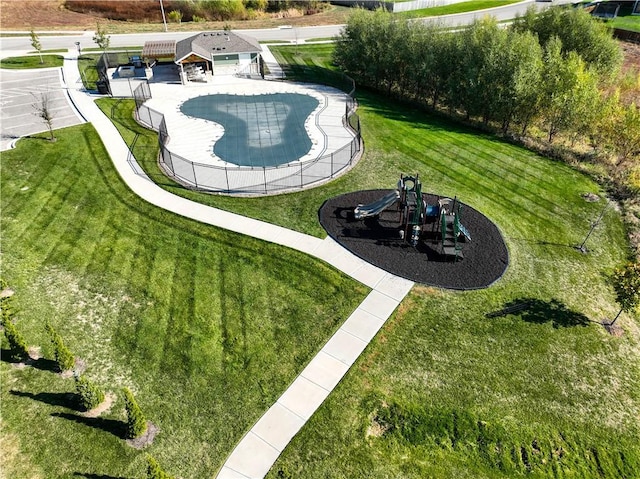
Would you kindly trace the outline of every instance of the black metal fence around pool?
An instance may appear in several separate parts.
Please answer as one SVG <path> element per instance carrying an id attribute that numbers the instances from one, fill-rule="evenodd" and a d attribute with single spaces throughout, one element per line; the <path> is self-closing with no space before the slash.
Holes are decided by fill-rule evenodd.
<path id="1" fill-rule="evenodd" d="M 158 132 L 160 151 L 159 162 L 165 173 L 180 183 L 198 189 L 225 193 L 258 194 L 269 194 L 300 189 L 312 184 L 327 181 L 350 167 L 361 150 L 361 139 L 359 118 L 355 112 L 356 104 L 354 97 L 355 86 L 353 80 L 345 75 L 334 73 L 339 77 L 328 83 L 332 86 L 339 87 L 348 94 L 343 121 L 344 125 L 354 132 L 354 139 L 337 151 L 304 161 L 296 161 L 278 166 L 264 167 L 232 166 L 218 166 L 196 162 L 170 151 L 167 146 L 170 140 L 163 114 L 145 105 L 146 100 L 152 97 L 148 83 L 140 84 L 134 92 L 136 118 L 142 124 Z"/>

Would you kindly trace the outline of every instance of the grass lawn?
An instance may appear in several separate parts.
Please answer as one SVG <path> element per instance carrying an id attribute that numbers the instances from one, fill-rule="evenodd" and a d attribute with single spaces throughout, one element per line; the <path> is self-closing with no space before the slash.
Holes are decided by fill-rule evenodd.
<path id="1" fill-rule="evenodd" d="M 640 15 L 634 15 L 636 16 L 628 15 L 618 16 L 612 20 L 608 20 L 607 23 L 609 25 L 613 28 L 617 28 L 636 32 L 640 32 Z"/>
<path id="2" fill-rule="evenodd" d="M 623 337 L 611 337 L 598 322 L 618 312 L 607 274 L 629 254 L 623 226 L 615 208 L 610 208 L 588 242 L 589 255 L 575 250 L 604 206 L 604 200 L 591 204 L 580 196 L 588 192 L 604 195 L 596 183 L 565 165 L 459 125 L 366 92 L 358 92 L 359 110 L 365 143 L 365 156 L 350 173 L 324 186 L 299 193 L 264 198 L 228 198 L 189 192 L 158 174 L 156 137 L 131 121 L 132 101 L 100 100 L 100 107 L 111 116 L 129 143 L 139 134 L 134 154 L 168 191 L 323 237 L 316 212 L 325 199 L 344 192 L 373 188 L 393 188 L 400 173 L 419 174 L 425 191 L 457 197 L 497 223 L 508 245 L 511 263 L 504 277 L 487 291 L 455 292 L 416 287 L 327 401 L 284 452 L 269 477 L 393 478 L 632 477 L 640 476 L 640 360 L 640 318 L 622 315 Z M 3 242 L 12 237 L 12 248 L 3 247 L 14 274 L 9 278 L 34 312 L 25 323 L 43 343 L 35 317 L 87 318 L 87 304 L 103 305 L 95 317 L 114 328 L 97 327 L 99 348 L 86 346 L 70 324 L 56 321 L 74 351 L 96 369 L 96 376 L 132 386 L 150 419 L 159 421 L 162 432 L 150 450 L 164 464 L 181 464 L 172 474 L 195 477 L 209 466 L 193 469 L 199 461 L 220 464 L 226 451 L 218 435 L 240 434 L 251 423 L 237 395 L 225 391 L 226 403 L 201 404 L 191 397 L 192 383 L 236 385 L 256 381 L 257 354 L 248 361 L 242 345 L 242 315 L 226 327 L 217 308 L 215 328 L 210 326 L 207 300 L 178 300 L 178 293 L 205 292 L 213 280 L 212 302 L 229 312 L 248 299 L 238 285 L 255 271 L 283 279 L 268 286 L 280 292 L 305 276 L 289 265 L 292 253 L 188 222 L 144 206 L 122 188 L 103 157 L 83 151 L 69 166 L 62 156 L 56 163 L 71 180 L 46 164 L 38 176 L 30 172 L 31 164 L 15 162 L 16 178 L 3 178 L 3 209 L 20 218 L 3 226 Z M 43 415 L 58 427 L 71 421 L 48 417 L 52 408 L 27 398 L 11 396 L 3 386 L 3 412 L 12 434 L 20 438 L 18 403 L 48 412 L 28 422 L 30 432 Z M 94 474 L 123 474 L 112 462 L 140 471 L 142 459 L 112 437 L 111 456 L 97 461 Z M 276 54 L 302 65 L 327 66 L 330 44 L 305 47 L 277 47 Z M 89 264 L 66 237 L 79 236 L 82 230 L 96 237 Z M 17 199 L 41 188 L 21 191 L 24 185 L 43 184 L 49 177 L 48 196 L 22 208 Z M 300 328 L 308 317 L 308 308 L 298 308 L 291 316 L 290 338 L 307 338 Z M 38 464 L 57 463 L 57 449 L 50 453 L 34 447 L 22 456 Z M 30 393 L 61 391 L 59 377 L 47 384 L 17 383 Z M 82 187 L 74 184 L 94 162 L 103 179 Z M 530 307 L 517 313 L 487 318 L 486 314 L 528 299 Z M 222 336 L 203 360 L 204 324 Z M 158 398 L 178 395 L 185 405 L 172 412 L 162 410 Z M 15 371 L 4 364 L 11 381 L 24 375 L 47 378 L 54 375 L 31 369 Z M 176 321 L 180 339 L 176 346 L 166 330 L 175 310 L 186 320 Z M 271 386 L 269 399 L 258 396 L 244 401 L 265 406 L 282 390 Z M 354 287 L 335 275 L 332 299 L 341 300 L 340 289 Z M 185 268 L 176 270 L 175 251 L 182 250 L 189 245 Z M 44 282 L 37 273 L 45 267 L 66 273 Z M 105 209 L 74 221 L 87 204 Z M 98 194 L 118 200 L 96 206 Z M 305 297 L 304 289 L 289 293 L 288 300 Z M 106 355 L 106 372 L 94 365 Z M 79 426 L 65 426 L 65 438 Z M 244 265 L 235 277 L 228 268 Z M 67 270 L 74 272 L 77 282 L 67 280 Z M 221 370 L 217 376 L 208 369 L 212 363 Z M 258 268 L 250 259 L 264 257 Z M 262 256 L 246 253 L 260 247 Z M 181 436 L 175 423 L 186 424 Z M 78 295 L 76 301 L 63 300 L 70 294 Z M 153 227 L 155 217 L 166 226 Z M 255 348 L 268 358 L 265 346 Z M 182 288 L 177 278 L 191 284 Z M 58 313 L 64 303 L 69 313 Z M 70 206 L 59 209 L 61 199 Z M 116 330 L 110 337 L 103 329 Z"/>
<path id="3" fill-rule="evenodd" d="M 471 0 L 452 4 L 415 10 L 404 12 L 397 12 L 396 15 L 406 18 L 416 18 L 456 14 L 469 12 L 508 5 L 514 3 L 518 3 L 519 0 Z"/>
<path id="4" fill-rule="evenodd" d="M 619 214 L 611 209 L 588 243 L 590 254 L 582 255 L 571 246 L 580 243 L 604 203 L 586 203 L 580 195 L 587 192 L 604 194 L 593 181 L 563 164 L 545 159 L 518 147 L 371 94 L 359 92 L 359 110 L 365 143 L 365 157 L 349 175 L 325 187 L 327 194 L 369 187 L 392 187 L 399 172 L 419 173 L 426 191 L 457 197 L 490 217 L 501 229 L 510 251 L 511 264 L 501 281 L 487 290 L 459 293 L 416 287 L 324 405 L 287 448 L 268 477 L 421 478 L 602 477 L 640 477 L 640 360 L 638 316 L 625 316 L 623 337 L 611 337 L 597 322 L 615 316 L 617 309 L 606 275 L 629 254 Z M 486 314 L 529 299 L 531 307 L 516 314 L 487 318 Z"/>
<path id="5" fill-rule="evenodd" d="M 78 65 L 83 84 L 86 89 L 93 90 L 97 89 L 96 82 L 100 79 L 96 67 L 97 62 L 100 57 L 100 54 L 83 54 L 78 59 Z"/>
<path id="6" fill-rule="evenodd" d="M 28 69 L 41 68 L 62 67 L 64 58 L 60 55 L 42 54 L 42 63 L 39 55 L 14 57 L 10 57 L 0 60 L 0 68 L 13 69 Z"/>
<path id="7" fill-rule="evenodd" d="M 245 431 L 277 398 L 331 334 L 364 298 L 367 290 L 322 263 L 294 251 L 227 232 L 164 212 L 133 196 L 119 179 L 92 125 L 84 125 L 56 131 L 57 142 L 51 144 L 41 136 L 19 140 L 16 149 L 2 153 L 2 225 L 3 277 L 15 291 L 16 324 L 30 346 L 39 346 L 45 358 L 53 357 L 43 326 L 45 318 L 51 321 L 73 353 L 86 363 L 86 376 L 114 393 L 124 386 L 131 388 L 146 417 L 161 429 L 153 444 L 142 452 L 127 446 L 118 433 L 125 411 L 121 397 L 97 420 L 83 418 L 73 406 L 74 382 L 52 372 L 46 360 L 21 369 L 8 362 L 4 335 L 2 341 L 1 379 L 3 475 L 10 478 L 115 477 L 143 477 L 146 451 L 151 454 L 173 475 L 189 478 L 212 477 Z"/>

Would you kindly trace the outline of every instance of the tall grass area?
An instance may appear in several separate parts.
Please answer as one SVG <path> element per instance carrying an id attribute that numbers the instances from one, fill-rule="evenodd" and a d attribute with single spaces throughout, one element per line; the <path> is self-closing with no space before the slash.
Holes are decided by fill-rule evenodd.
<path id="1" fill-rule="evenodd" d="M 154 456 L 171 475 L 188 478 L 212 477 L 244 433 L 279 396 L 332 333 L 363 299 L 367 290 L 326 265 L 291 250 L 227 232 L 173 215 L 150 205 L 133 195 L 120 180 L 92 125 L 84 125 L 57 131 L 55 144 L 39 136 L 20 140 L 16 149 L 2 154 L 2 276 L 13 290 L 17 312 L 15 324 L 41 359 L 23 368 L 9 362 L 6 338 L 2 337 L 1 379 L 3 476 L 12 478 L 113 477 L 143 477 L 147 452 Z M 51 368 L 52 348 L 43 327 L 49 320 L 73 354 L 87 366 L 84 374 L 102 388 L 115 394 L 124 386 L 132 390 L 146 418 L 160 428 L 155 440 L 144 452 L 126 445 L 123 436 L 124 404 L 120 397 L 98 418 L 82 417 L 77 407 L 73 378 L 63 378 Z"/>

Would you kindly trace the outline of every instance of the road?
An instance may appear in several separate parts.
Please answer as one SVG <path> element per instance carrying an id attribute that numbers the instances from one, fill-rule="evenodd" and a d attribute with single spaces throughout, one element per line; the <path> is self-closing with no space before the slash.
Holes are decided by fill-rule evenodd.
<path id="1" fill-rule="evenodd" d="M 235 31 L 248 34 L 260 41 L 270 41 L 279 40 L 292 42 L 317 38 L 329 38 L 339 34 L 343 25 L 324 25 L 319 26 L 288 28 L 283 27 L 268 29 L 244 30 Z M 526 0 L 519 3 L 482 11 L 428 18 L 421 21 L 430 22 L 437 21 L 441 22 L 446 26 L 455 26 L 469 24 L 475 19 L 488 15 L 493 15 L 499 21 L 512 19 L 518 14 L 524 13 L 529 6 L 534 5 L 538 8 L 545 8 L 552 3 L 539 3 L 532 0 Z M 142 46 L 147 40 L 179 40 L 195 34 L 197 32 L 165 32 L 159 31 L 154 33 L 110 35 L 111 39 L 110 43 L 111 47 Z M 76 42 L 80 43 L 80 48 L 95 48 L 96 44 L 92 40 L 93 32 L 83 32 L 70 35 L 52 36 L 40 36 L 43 50 L 73 48 Z M 2 57 L 13 56 L 33 50 L 28 35 L 24 37 L 0 37 L 0 53 Z M 569 2 L 567 0 L 553 1 L 553 4 Z M 158 24 L 159 29 L 163 28 Z"/>

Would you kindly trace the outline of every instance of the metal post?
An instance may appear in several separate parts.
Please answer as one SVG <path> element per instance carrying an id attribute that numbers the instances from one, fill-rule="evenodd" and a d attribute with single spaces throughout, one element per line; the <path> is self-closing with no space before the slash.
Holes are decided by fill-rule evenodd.
<path id="1" fill-rule="evenodd" d="M 333 178 L 334 172 L 334 154 L 332 151 L 331 156 L 331 178 Z"/>
<path id="2" fill-rule="evenodd" d="M 228 175 L 228 169 L 225 167 L 224 169 L 226 178 L 227 188 L 227 192 L 230 192 L 229 178 Z"/>
<path id="3" fill-rule="evenodd" d="M 163 0 L 160 0 L 160 4 L 161 8 L 162 16 L 164 27 L 164 31 L 166 32 L 168 31 L 164 8 L 163 5 Z"/>
<path id="4" fill-rule="evenodd" d="M 266 170 L 266 169 L 267 168 L 263 167 L 263 171 L 264 183 L 265 193 L 267 193 L 268 192 L 267 187 Z"/>
<path id="5" fill-rule="evenodd" d="M 195 169 L 195 164 L 192 162 L 191 161 L 192 167 L 194 178 L 194 183 L 197 189 L 198 186 L 196 174 Z"/>
<path id="6" fill-rule="evenodd" d="M 585 248 L 585 244 L 594 230 L 598 225 L 602 219 L 605 213 L 609 206 L 609 205 L 608 201 L 607 203 L 602 211 L 596 221 L 592 223 L 591 227 L 585 238 L 581 244 L 581 245 L 577 247 L 578 250 L 583 253 L 587 253 L 589 251 Z"/>

